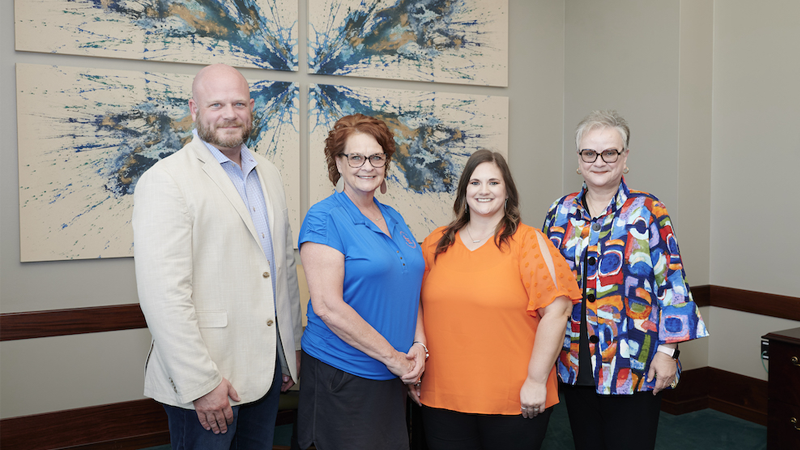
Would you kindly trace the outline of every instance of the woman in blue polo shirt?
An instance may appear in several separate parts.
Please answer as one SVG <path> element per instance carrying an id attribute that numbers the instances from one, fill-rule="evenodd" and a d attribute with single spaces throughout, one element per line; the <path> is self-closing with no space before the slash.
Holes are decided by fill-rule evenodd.
<path id="1" fill-rule="evenodd" d="M 325 149 L 330 181 L 336 185 L 336 193 L 314 205 L 306 215 L 299 236 L 300 253 L 311 296 L 308 312 L 308 325 L 302 339 L 301 389 L 298 416 L 298 437 L 301 448 L 306 448 L 313 442 L 320 449 L 409 449 L 404 405 L 407 388 L 421 378 L 427 354 L 421 317 L 418 317 L 420 288 L 425 265 L 419 246 L 399 213 L 374 199 L 375 190 L 386 190 L 385 175 L 395 148 L 393 136 L 381 120 L 359 114 L 341 118 L 327 136 Z"/>

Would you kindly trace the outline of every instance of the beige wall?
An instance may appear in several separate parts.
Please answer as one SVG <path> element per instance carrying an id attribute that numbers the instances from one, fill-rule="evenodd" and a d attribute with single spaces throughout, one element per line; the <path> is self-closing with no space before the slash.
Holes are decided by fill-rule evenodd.
<path id="1" fill-rule="evenodd" d="M 548 204 L 561 194 L 561 167 L 564 67 L 564 1 L 511 0 L 509 8 L 512 59 L 509 65 L 509 88 L 497 88 L 334 77 L 314 77 L 304 73 L 266 72 L 252 69 L 243 71 L 248 78 L 266 78 L 297 82 L 305 89 L 309 83 L 346 83 L 351 85 L 509 96 L 510 100 L 510 158 L 517 183 L 522 193 L 524 221 L 539 226 Z M 26 63 L 171 72 L 193 74 L 200 68 L 194 65 L 120 60 L 15 52 L 13 44 L 13 1 L 0 2 L 0 100 L 5 107 L 0 112 L 0 130 L 3 136 L 0 173 L 0 223 L 3 238 L 0 242 L 0 313 L 133 303 L 137 301 L 132 259 L 125 259 L 35 263 L 19 264 L 18 185 L 16 132 L 14 63 Z M 149 341 L 146 329 L 0 343 L 0 417 L 4 418 L 142 398 L 143 364 Z M 301 149 L 307 149 L 307 118 L 301 113 Z M 306 185 L 308 157 L 302 152 L 300 177 L 302 187 Z M 305 24 L 300 20 L 300 49 L 305 46 Z M 307 188 L 301 189 L 301 208 L 308 208 Z M 299 1 L 301 17 L 305 17 L 305 1 Z M 305 67 L 306 55 L 300 52 L 300 68 Z M 301 104 L 305 105 L 307 93 L 301 88 Z"/>
<path id="2" fill-rule="evenodd" d="M 0 343 L 2 355 L 2 418 L 126 401 L 142 398 L 143 382 L 143 364 L 150 341 L 149 332 L 145 329 L 12 341 Z"/>
<path id="3" fill-rule="evenodd" d="M 679 203 L 672 210 L 676 218 L 680 217 L 682 229 L 692 232 L 678 232 L 685 269 L 692 285 L 704 285 L 709 283 L 710 239 L 710 191 L 712 119 L 713 2 L 709 0 L 680 0 L 679 66 L 678 149 L 677 155 L 678 177 L 676 184 Z"/>
<path id="4" fill-rule="evenodd" d="M 797 169 L 800 165 L 800 86 L 800 2 L 793 0 L 775 0 L 754 2 L 746 0 L 717 0 L 714 5 L 713 100 L 710 241 L 710 284 L 798 297 L 797 277 L 800 242 L 794 233 L 800 220 L 800 212 L 796 205 Z M 715 308 L 708 363 L 714 367 L 766 380 L 767 376 L 758 357 L 760 350 L 760 337 L 768 332 L 800 327 L 800 322 L 760 316 Z"/>
<path id="5" fill-rule="evenodd" d="M 615 109 L 627 119 L 631 130 L 628 183 L 629 188 L 651 192 L 668 206 L 678 236 L 690 286 L 708 284 L 711 150 L 711 109 L 713 2 L 709 0 L 646 2 L 627 0 L 600 2 L 589 0 L 571 0 L 566 2 L 565 160 L 564 174 L 565 192 L 577 191 L 583 179 L 575 173 L 577 162 L 574 134 L 575 125 L 592 109 Z M 685 369 L 708 366 L 709 338 L 682 345 L 682 361 Z M 703 308 L 701 313 L 709 321 L 710 308 Z"/>
<path id="6" fill-rule="evenodd" d="M 743 0 L 724 0 L 715 3 L 713 102 L 713 134 L 711 207 L 711 277 L 713 284 L 797 297 L 798 241 L 794 233 L 800 220 L 796 197 L 800 162 L 800 23 L 800 2 L 793 0 L 774 0 L 763 2 Z"/>
<path id="7" fill-rule="evenodd" d="M 677 1 L 644 2 L 636 0 L 617 0 L 610 2 L 587 0 L 568 0 L 566 4 L 564 123 L 565 161 L 563 176 L 565 192 L 576 192 L 581 186 L 582 178 L 576 174 L 577 158 L 574 137 L 575 126 L 589 111 L 597 109 L 615 109 L 628 120 L 631 132 L 627 182 L 631 188 L 655 193 L 671 210 L 677 206 L 677 195 L 679 116 L 679 33 L 680 19 Z"/>

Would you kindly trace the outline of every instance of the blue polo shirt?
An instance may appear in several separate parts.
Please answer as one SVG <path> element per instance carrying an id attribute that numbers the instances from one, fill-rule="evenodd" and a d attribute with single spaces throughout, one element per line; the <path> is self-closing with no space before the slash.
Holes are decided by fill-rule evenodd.
<path id="1" fill-rule="evenodd" d="M 407 353 L 413 343 L 420 296 L 420 289 L 425 266 L 420 247 L 399 213 L 392 208 L 374 200 L 382 213 L 392 237 L 386 235 L 358 209 L 345 193 L 335 193 L 313 206 L 306 215 L 299 234 L 299 246 L 306 242 L 313 242 L 334 248 L 345 256 L 345 268 L 342 299 L 351 307 L 398 351 Z M 308 323 L 302 338 L 302 347 L 305 352 L 323 362 L 351 374 L 368 379 L 387 380 L 396 377 L 383 364 L 351 346 L 336 336 L 316 314 L 310 302 L 307 313 Z"/>

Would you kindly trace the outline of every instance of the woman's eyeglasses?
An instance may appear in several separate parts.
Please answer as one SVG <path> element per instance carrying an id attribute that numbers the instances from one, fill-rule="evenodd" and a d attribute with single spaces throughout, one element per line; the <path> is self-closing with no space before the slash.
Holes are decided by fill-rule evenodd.
<path id="1" fill-rule="evenodd" d="M 608 149 L 598 153 L 597 151 L 589 149 L 582 149 L 579 153 L 583 162 L 588 163 L 594 163 L 597 159 L 599 154 L 604 162 L 609 163 L 613 163 L 617 161 L 619 156 L 622 152 L 615 149 Z"/>
<path id="2" fill-rule="evenodd" d="M 342 153 L 341 155 L 346 157 L 348 161 L 348 165 L 353 168 L 359 168 L 363 166 L 368 159 L 373 168 L 380 168 L 385 166 L 387 161 L 387 156 L 383 153 L 379 153 L 368 156 L 356 153 L 352 153 L 348 154 Z"/>

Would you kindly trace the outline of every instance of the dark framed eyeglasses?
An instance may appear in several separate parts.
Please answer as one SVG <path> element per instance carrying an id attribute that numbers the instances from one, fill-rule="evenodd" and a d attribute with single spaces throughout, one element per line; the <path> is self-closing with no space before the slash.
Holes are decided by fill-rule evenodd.
<path id="1" fill-rule="evenodd" d="M 622 152 L 615 149 L 608 149 L 598 153 L 597 151 L 589 149 L 582 149 L 579 153 L 583 162 L 588 163 L 594 163 L 597 159 L 599 154 L 604 162 L 609 163 L 613 163 L 617 161 L 619 156 Z"/>
<path id="2" fill-rule="evenodd" d="M 372 155 L 366 156 L 356 153 L 352 153 L 348 154 L 342 153 L 341 155 L 347 158 L 349 166 L 353 168 L 359 168 L 363 166 L 368 159 L 373 168 L 380 168 L 385 166 L 387 162 L 387 156 L 383 153 L 377 153 Z"/>

